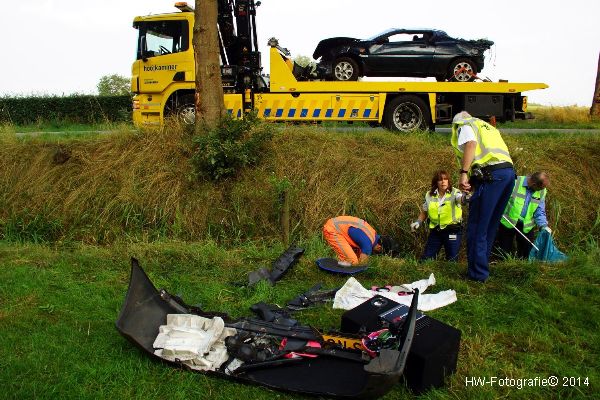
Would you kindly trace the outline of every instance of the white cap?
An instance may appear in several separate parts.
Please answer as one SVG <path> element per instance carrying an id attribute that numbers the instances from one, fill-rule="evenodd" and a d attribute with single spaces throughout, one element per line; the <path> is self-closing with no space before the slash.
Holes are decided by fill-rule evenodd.
<path id="1" fill-rule="evenodd" d="M 469 113 L 465 111 L 461 111 L 454 116 L 452 123 L 454 124 L 458 123 L 458 122 L 472 117 Z"/>

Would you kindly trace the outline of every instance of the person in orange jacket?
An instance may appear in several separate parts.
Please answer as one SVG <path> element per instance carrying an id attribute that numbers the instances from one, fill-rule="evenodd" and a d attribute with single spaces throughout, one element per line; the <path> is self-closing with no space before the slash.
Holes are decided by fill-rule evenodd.
<path id="1" fill-rule="evenodd" d="M 366 264 L 370 255 L 375 254 L 382 253 L 394 256 L 398 255 L 399 251 L 399 245 L 395 240 L 388 236 L 381 236 L 365 221 L 359 218 L 351 216 L 338 216 L 327 221 L 323 227 L 323 236 L 327 242 L 337 254 L 340 265 L 345 266 Z"/>

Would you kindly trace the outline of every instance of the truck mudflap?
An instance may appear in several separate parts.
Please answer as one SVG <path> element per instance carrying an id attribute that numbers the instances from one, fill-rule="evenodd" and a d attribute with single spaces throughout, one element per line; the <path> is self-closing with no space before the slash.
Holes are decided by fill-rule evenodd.
<path id="1" fill-rule="evenodd" d="M 273 389 L 322 396 L 363 399 L 375 399 L 387 393 L 399 382 L 413 338 L 418 294 L 415 294 L 410 312 L 399 336 L 397 350 L 383 348 L 376 357 L 371 359 L 362 356 L 354 350 L 348 350 L 326 344 L 315 329 L 313 338 L 325 345 L 311 356 L 296 358 L 282 358 L 277 361 L 249 363 L 233 371 L 227 370 L 225 364 L 214 371 L 191 371 L 242 382 L 266 386 Z M 232 319 L 227 314 L 215 312 L 205 312 L 198 308 L 188 305 L 181 299 L 163 290 L 157 290 L 139 264 L 137 260 L 132 258 L 130 282 L 123 306 L 116 322 L 116 329 L 128 340 L 153 358 L 175 367 L 189 369 L 184 363 L 168 361 L 154 354 L 153 344 L 159 332 L 159 327 L 166 324 L 168 314 L 189 314 L 198 315 L 206 318 L 221 317 L 227 326 L 242 330 L 247 326 L 252 331 L 254 324 L 252 319 Z M 305 327 L 292 328 L 279 326 L 261 321 L 259 331 L 279 338 L 308 338 L 310 334 Z"/>

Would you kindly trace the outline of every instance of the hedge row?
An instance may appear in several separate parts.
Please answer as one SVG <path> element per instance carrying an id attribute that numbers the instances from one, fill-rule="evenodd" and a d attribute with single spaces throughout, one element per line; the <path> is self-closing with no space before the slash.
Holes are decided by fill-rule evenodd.
<path id="1" fill-rule="evenodd" d="M 70 95 L 72 96 L 19 97 L 0 97 L 0 123 L 11 123 L 17 125 L 22 125 L 41 122 L 67 121 L 73 123 L 100 123 L 124 121 L 131 121 L 131 97 L 127 95 L 123 96 Z"/>

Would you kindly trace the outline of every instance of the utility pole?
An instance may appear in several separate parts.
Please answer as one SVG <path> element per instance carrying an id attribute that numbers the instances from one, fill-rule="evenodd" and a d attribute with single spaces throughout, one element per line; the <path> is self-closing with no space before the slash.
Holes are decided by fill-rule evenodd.
<path id="1" fill-rule="evenodd" d="M 590 116 L 593 118 L 600 118 L 600 52 L 599 54 L 597 73 L 595 88 L 594 95 L 592 103 L 590 110 Z"/>
<path id="2" fill-rule="evenodd" d="M 217 0 L 195 0 L 195 20 L 193 30 L 193 43 L 196 66 L 196 92 L 195 103 L 196 107 L 195 134 L 202 134 L 205 127 L 211 128 L 216 126 L 225 111 L 221 74 L 220 57 L 220 51 L 217 28 L 218 14 L 218 5 Z"/>

